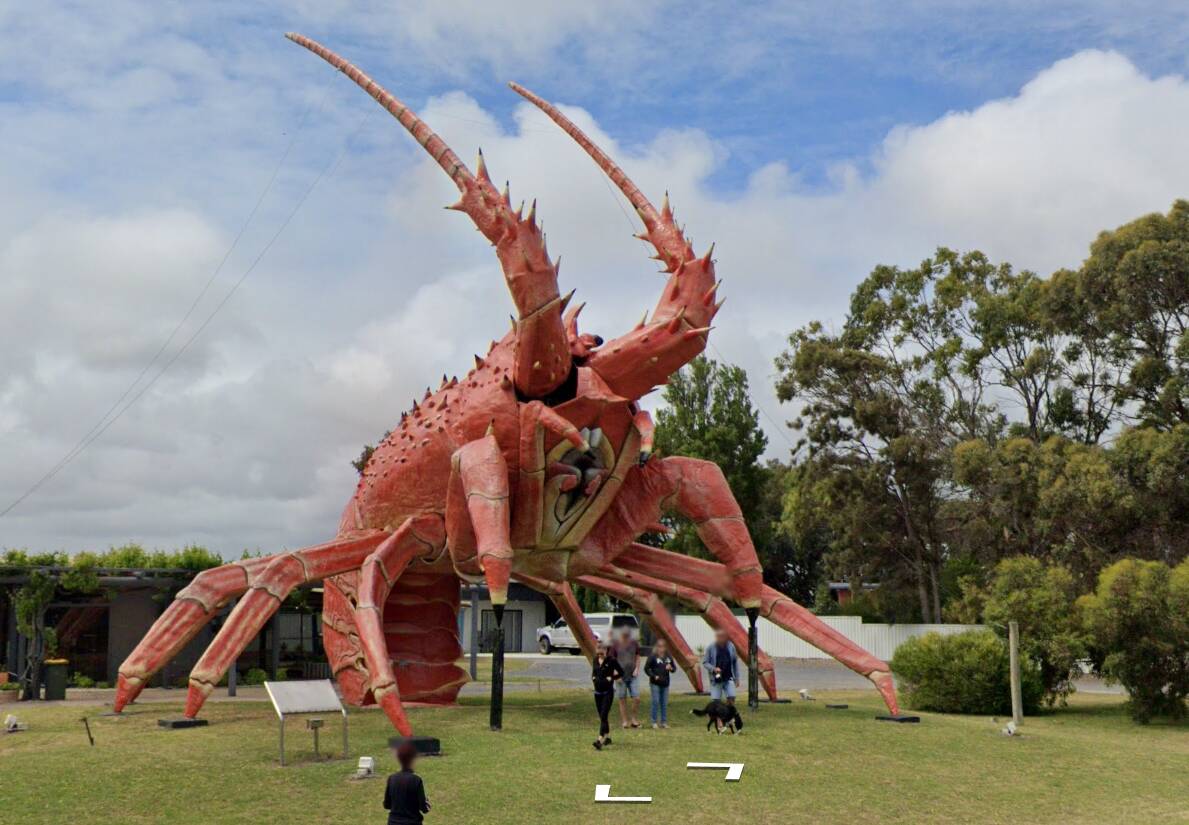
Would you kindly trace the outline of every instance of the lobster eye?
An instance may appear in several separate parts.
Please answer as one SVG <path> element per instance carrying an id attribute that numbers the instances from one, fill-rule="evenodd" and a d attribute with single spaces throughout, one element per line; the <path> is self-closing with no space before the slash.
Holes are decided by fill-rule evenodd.
<path id="1" fill-rule="evenodd" d="M 594 335 L 593 338 L 594 342 L 594 346 L 600 346 L 604 343 L 604 339 L 598 335 Z"/>

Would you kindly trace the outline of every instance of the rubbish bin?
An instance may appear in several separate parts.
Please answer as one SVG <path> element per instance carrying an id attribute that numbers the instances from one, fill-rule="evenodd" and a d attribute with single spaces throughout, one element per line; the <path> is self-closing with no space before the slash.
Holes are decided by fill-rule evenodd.
<path id="1" fill-rule="evenodd" d="M 64 700 L 66 696 L 66 689 L 69 660 L 61 659 L 52 659 L 45 662 L 45 700 Z"/>

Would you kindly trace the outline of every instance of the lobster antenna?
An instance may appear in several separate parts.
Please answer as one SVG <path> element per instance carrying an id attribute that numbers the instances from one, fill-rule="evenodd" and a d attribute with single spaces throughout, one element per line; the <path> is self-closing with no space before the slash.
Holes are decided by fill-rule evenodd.
<path id="1" fill-rule="evenodd" d="M 390 113 L 425 149 L 451 178 L 461 191 L 465 191 L 465 183 L 475 180 L 473 174 L 443 140 L 404 103 L 382 87 L 363 71 L 326 47 L 300 34 L 288 32 L 286 38 L 309 50 L 346 75 Z"/>
<path id="2" fill-rule="evenodd" d="M 617 186 L 637 211 L 650 231 L 660 219 L 660 215 L 643 193 L 617 164 L 564 114 L 554 106 L 515 82 L 510 82 L 509 87 L 540 109 L 576 141 Z"/>

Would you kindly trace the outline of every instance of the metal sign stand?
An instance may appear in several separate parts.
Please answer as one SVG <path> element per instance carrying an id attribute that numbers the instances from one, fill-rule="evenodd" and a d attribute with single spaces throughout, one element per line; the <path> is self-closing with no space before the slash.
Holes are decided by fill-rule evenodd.
<path id="1" fill-rule="evenodd" d="M 343 716 L 343 758 L 349 758 L 348 722 L 347 713 L 330 680 L 309 680 L 307 681 L 275 682 L 265 681 L 265 687 L 279 719 L 279 747 L 280 765 L 285 766 L 285 722 L 287 716 L 299 714 L 337 712 Z"/>

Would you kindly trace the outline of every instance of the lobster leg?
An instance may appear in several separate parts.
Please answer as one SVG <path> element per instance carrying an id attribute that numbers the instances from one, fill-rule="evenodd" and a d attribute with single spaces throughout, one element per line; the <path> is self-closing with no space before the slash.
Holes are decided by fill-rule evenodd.
<path id="1" fill-rule="evenodd" d="M 568 583 L 559 583 L 532 576 L 517 574 L 515 579 L 548 596 L 567 623 L 588 661 L 593 661 L 597 645 L 597 640 L 586 621 L 580 605 L 578 604 Z"/>
<path id="2" fill-rule="evenodd" d="M 513 555 L 510 538 L 510 503 L 508 469 L 493 432 L 489 429 L 485 437 L 464 445 L 454 453 L 446 513 L 446 529 L 449 539 L 451 557 L 460 574 L 478 570 L 485 578 L 498 619 L 506 602 Z"/>
<path id="3" fill-rule="evenodd" d="M 190 683 L 184 715 L 189 719 L 195 716 L 224 673 L 256 635 L 296 586 L 357 568 L 368 555 L 388 537 L 388 533 L 376 532 L 365 536 L 337 540 L 321 545 L 265 558 L 267 564 L 228 617 L 224 625 L 191 671 Z"/>
<path id="4" fill-rule="evenodd" d="M 200 572 L 175 598 L 120 667 L 113 710 L 118 713 L 128 704 L 134 701 L 156 672 L 179 653 L 231 598 L 242 595 L 268 563 L 267 557 L 234 562 Z"/>
<path id="5" fill-rule="evenodd" d="M 695 692 L 704 693 L 698 657 L 678 629 L 673 618 L 654 592 L 643 588 L 639 589 L 604 578 L 593 576 L 580 576 L 575 580 L 580 584 L 608 594 L 631 604 L 636 611 L 646 617 L 656 634 L 666 641 L 674 657 L 687 676 Z"/>
<path id="6" fill-rule="evenodd" d="M 762 584 L 760 591 L 760 615 L 831 656 L 847 667 L 872 681 L 878 689 L 892 715 L 900 713 L 893 679 L 887 664 L 871 654 L 806 609 L 772 588 Z M 632 545 L 611 565 L 601 571 L 601 575 L 628 583 L 656 582 L 669 589 L 673 583 L 696 587 L 714 582 L 719 565 L 637 543 Z M 718 594 L 729 596 L 729 591 L 717 590 Z M 742 649 L 747 649 L 745 637 Z M 732 638 L 737 647 L 741 644 Z M 736 620 L 731 625 L 740 626 Z"/>
<path id="7" fill-rule="evenodd" d="M 384 634 L 383 617 L 384 605 L 393 586 L 411 560 L 419 556 L 438 553 L 445 544 L 444 526 L 441 518 L 435 515 L 409 518 L 367 557 L 362 564 L 355 619 L 370 678 L 370 688 L 376 700 L 397 730 L 406 737 L 413 734 L 402 705 Z"/>
<path id="8" fill-rule="evenodd" d="M 614 565 L 609 565 L 599 572 L 602 577 L 657 594 L 671 596 L 699 613 L 712 628 L 725 630 L 736 649 L 746 651 L 748 643 L 747 632 L 722 599 L 707 590 L 668 578 L 661 578 L 630 572 Z M 770 657 L 761 650 L 757 654 L 758 675 L 767 695 L 774 700 L 778 697 L 773 664 Z M 721 565 L 696 559 L 686 559 L 708 567 L 721 569 Z M 635 548 L 656 549 L 633 543 L 626 553 L 631 553 Z M 699 576 L 695 573 L 687 581 L 699 581 Z M 704 579 L 701 584 L 712 584 Z M 687 557 L 670 554 L 682 558 Z"/>

